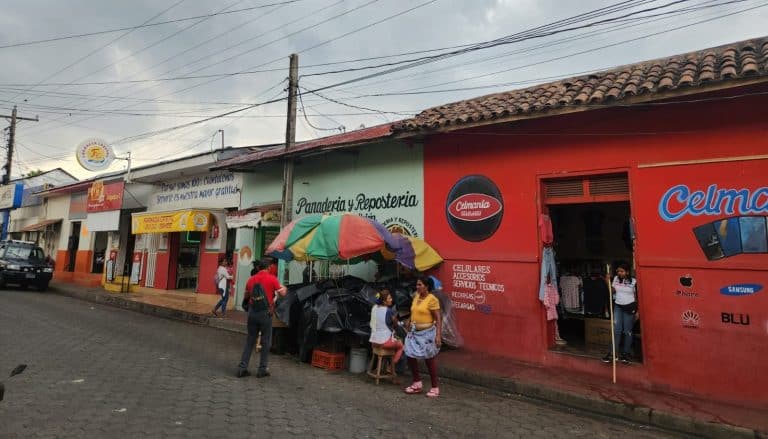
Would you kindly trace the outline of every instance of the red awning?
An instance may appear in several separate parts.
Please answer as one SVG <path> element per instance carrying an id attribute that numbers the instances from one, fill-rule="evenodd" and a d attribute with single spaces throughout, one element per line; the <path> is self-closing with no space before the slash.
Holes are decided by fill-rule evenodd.
<path id="1" fill-rule="evenodd" d="M 58 223 L 62 221 L 62 219 L 49 219 L 23 228 L 19 231 L 24 232 L 37 231 L 43 229 L 48 226 L 54 224 Z"/>

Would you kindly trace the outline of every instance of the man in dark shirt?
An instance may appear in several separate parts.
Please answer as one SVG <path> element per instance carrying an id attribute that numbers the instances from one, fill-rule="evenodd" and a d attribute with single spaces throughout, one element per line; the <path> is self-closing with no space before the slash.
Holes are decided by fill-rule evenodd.
<path id="1" fill-rule="evenodd" d="M 250 304 L 248 314 L 248 334 L 238 370 L 237 377 L 244 377 L 249 375 L 248 368 L 249 360 L 258 336 L 261 331 L 261 341 L 260 362 L 257 374 L 257 378 L 265 377 L 270 375 L 267 369 L 269 351 L 271 346 L 272 324 L 272 316 L 274 308 L 275 293 L 285 296 L 287 291 L 286 287 L 282 286 L 277 278 L 269 272 L 269 268 L 272 263 L 272 259 L 265 259 L 259 262 L 259 271 L 248 279 L 246 286 L 245 297 Z M 253 305 L 252 293 L 256 284 L 261 286 L 268 302 L 268 309 L 259 309 Z"/>

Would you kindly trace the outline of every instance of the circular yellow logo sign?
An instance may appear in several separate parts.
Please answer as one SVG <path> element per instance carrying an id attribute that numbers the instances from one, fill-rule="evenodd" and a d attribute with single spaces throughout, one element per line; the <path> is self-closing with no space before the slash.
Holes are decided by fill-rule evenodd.
<path id="1" fill-rule="evenodd" d="M 115 158 L 113 150 L 106 141 L 99 139 L 88 139 L 80 144 L 76 151 L 76 157 L 80 165 L 84 168 L 90 171 L 101 171 L 106 169 L 111 165 Z"/>

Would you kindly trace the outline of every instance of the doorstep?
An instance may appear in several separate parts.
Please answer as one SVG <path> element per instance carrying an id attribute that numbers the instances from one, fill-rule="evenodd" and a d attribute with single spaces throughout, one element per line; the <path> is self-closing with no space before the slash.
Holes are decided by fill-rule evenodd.
<path id="1" fill-rule="evenodd" d="M 609 379 L 571 370 L 547 368 L 515 361 L 505 358 L 461 350 L 444 350 L 438 358 L 440 376 L 473 385 L 485 387 L 497 392 L 517 394 L 532 398 L 643 424 L 709 437 L 735 438 L 768 438 L 768 408 L 735 406 L 702 399 L 693 396 L 652 391 L 647 389 L 622 383 L 612 384 Z M 87 288 L 67 283 L 53 281 L 50 287 L 51 291 L 80 299 L 167 318 L 186 321 L 243 334 L 247 333 L 247 315 L 242 311 L 228 310 L 226 318 L 218 318 L 211 315 L 210 295 L 199 295 L 204 305 L 193 300 L 183 300 L 163 298 L 163 290 L 147 291 L 138 294 L 126 293 L 110 293 L 99 287 Z"/>

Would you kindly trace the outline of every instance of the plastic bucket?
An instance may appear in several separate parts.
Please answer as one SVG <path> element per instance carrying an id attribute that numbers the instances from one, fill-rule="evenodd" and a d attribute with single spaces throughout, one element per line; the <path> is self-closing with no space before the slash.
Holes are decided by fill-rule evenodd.
<path id="1" fill-rule="evenodd" d="M 350 350 L 349 372 L 354 373 L 362 373 L 366 371 L 368 357 L 368 353 L 367 349 L 363 348 L 355 348 Z"/>

